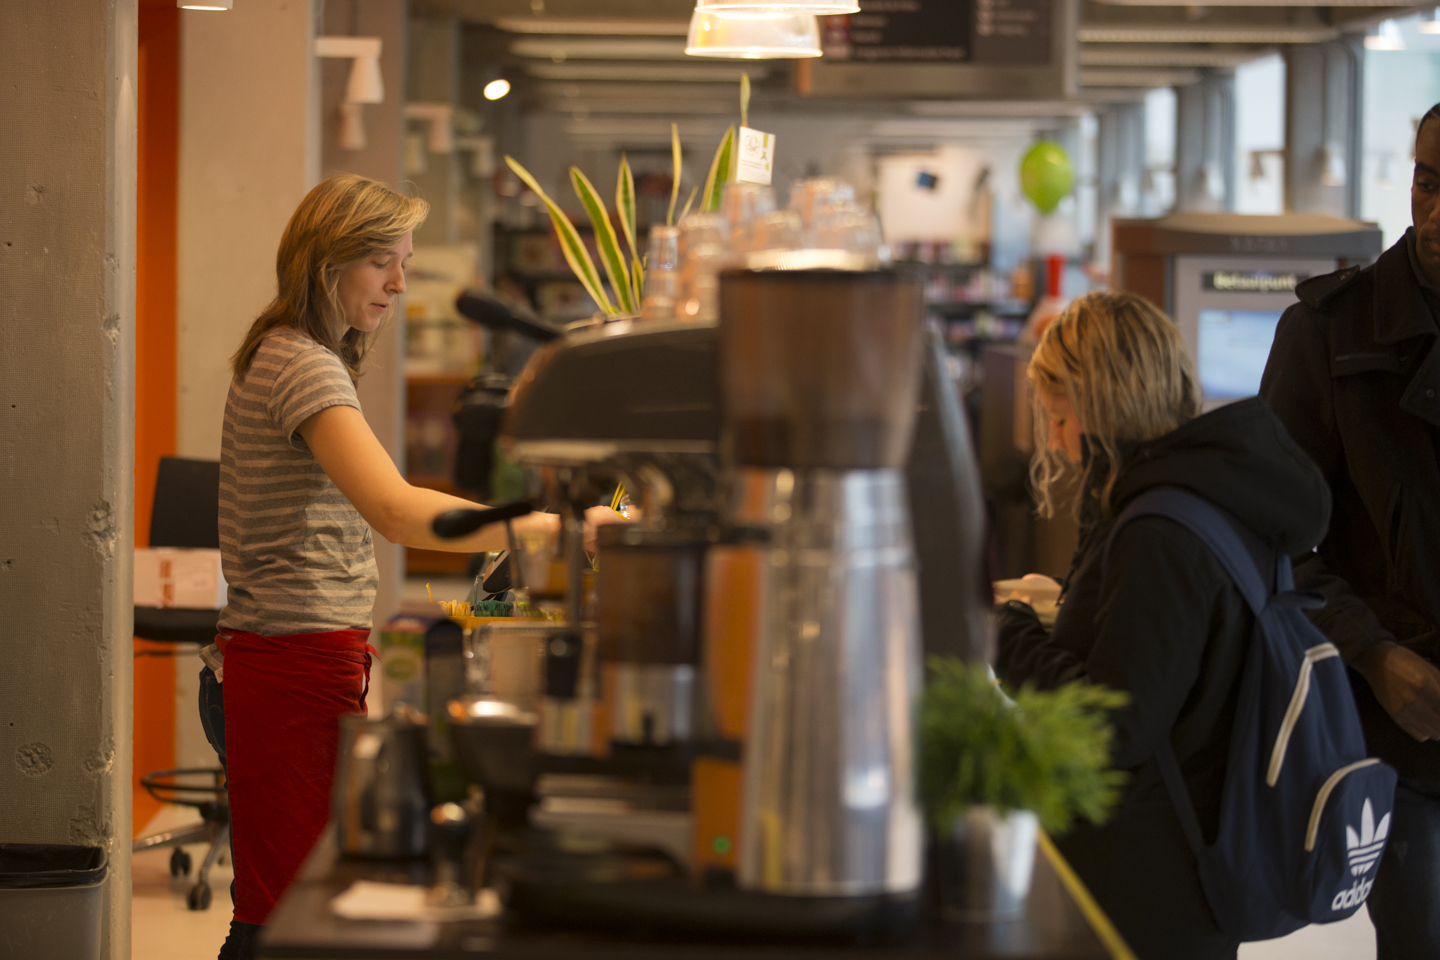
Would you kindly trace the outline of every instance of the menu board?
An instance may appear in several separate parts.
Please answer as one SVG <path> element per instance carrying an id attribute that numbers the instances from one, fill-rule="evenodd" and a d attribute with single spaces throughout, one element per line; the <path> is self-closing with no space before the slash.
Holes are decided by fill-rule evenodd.
<path id="1" fill-rule="evenodd" d="M 822 44 L 826 58 L 840 62 L 1024 64 L 1046 64 L 1051 58 L 1052 0 L 860 0 L 861 13 L 823 18 Z"/>
<path id="2" fill-rule="evenodd" d="M 807 92 L 817 95 L 851 95 L 917 97 L 1061 98 L 1073 95 L 1076 80 L 1078 0 L 859 0 L 859 13 L 821 18 L 823 58 L 812 62 L 813 80 Z"/>

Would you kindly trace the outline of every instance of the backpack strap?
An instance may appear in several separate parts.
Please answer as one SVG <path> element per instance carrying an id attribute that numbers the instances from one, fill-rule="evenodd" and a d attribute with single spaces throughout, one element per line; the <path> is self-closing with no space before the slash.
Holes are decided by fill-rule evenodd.
<path id="1" fill-rule="evenodd" d="M 1269 601 L 1271 592 L 1266 586 L 1252 556 L 1229 521 L 1213 505 L 1193 493 L 1175 487 L 1155 487 L 1139 495 L 1126 506 L 1115 520 L 1107 537 L 1102 554 L 1102 575 L 1107 568 L 1110 551 L 1119 532 L 1129 521 L 1144 515 L 1162 516 L 1181 524 L 1202 540 L 1221 563 L 1255 615 L 1259 616 Z M 1293 590 L 1288 560 L 1282 553 L 1277 564 L 1277 588 L 1283 591 Z"/>
<path id="2" fill-rule="evenodd" d="M 1155 758 L 1187 842 L 1197 859 L 1202 856 L 1204 848 L 1203 836 L 1196 812 L 1179 764 L 1168 737 L 1155 752 Z"/>

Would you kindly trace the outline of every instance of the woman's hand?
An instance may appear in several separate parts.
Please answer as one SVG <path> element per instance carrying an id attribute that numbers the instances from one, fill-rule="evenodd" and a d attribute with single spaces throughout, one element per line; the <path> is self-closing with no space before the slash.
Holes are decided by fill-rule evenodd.
<path id="1" fill-rule="evenodd" d="M 1020 584 L 1004 595 L 996 592 L 994 602 L 998 605 L 1010 600 L 1015 600 L 1033 607 L 1038 600 L 1055 599 L 1061 591 L 1061 584 L 1049 576 L 1036 573 L 1031 573 L 1020 578 Z"/>

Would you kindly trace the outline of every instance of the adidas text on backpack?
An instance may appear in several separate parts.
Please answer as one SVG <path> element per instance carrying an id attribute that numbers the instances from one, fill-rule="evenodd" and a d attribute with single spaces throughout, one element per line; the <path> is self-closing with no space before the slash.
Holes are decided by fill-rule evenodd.
<path id="1" fill-rule="evenodd" d="M 1122 526 L 1138 516 L 1158 515 L 1180 523 L 1201 539 L 1220 561 L 1254 613 L 1256 625 L 1245 664 L 1226 769 L 1216 843 L 1206 846 L 1183 776 L 1168 739 L 1155 756 L 1190 847 L 1195 854 L 1204 891 L 1221 931 L 1244 942 L 1284 936 L 1310 923 L 1337 921 L 1355 913 L 1368 895 L 1388 835 L 1396 776 L 1391 767 L 1365 755 L 1364 739 L 1345 668 L 1337 650 L 1301 611 L 1321 605 L 1320 599 L 1295 592 L 1289 557 L 1278 556 L 1274 592 L 1269 591 L 1248 550 L 1225 516 L 1205 500 L 1179 488 L 1152 488 L 1136 498 L 1118 515 L 1105 546 L 1105 558 Z"/>

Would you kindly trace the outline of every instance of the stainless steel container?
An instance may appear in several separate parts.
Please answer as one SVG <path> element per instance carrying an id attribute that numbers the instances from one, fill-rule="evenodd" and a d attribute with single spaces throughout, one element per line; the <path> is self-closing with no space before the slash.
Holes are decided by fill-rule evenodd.
<path id="1" fill-rule="evenodd" d="M 1013 918 L 1022 913 L 1030 889 L 1038 834 L 1038 819 L 1032 811 L 1018 810 L 1002 813 L 990 806 L 973 806 L 954 821 L 949 832 L 937 838 L 937 879 L 942 911 L 953 920 L 986 921 Z"/>
<path id="2" fill-rule="evenodd" d="M 332 797 L 332 817 L 336 824 L 339 849 L 345 855 L 385 858 L 405 858 L 425 856 L 428 852 L 430 802 L 428 794 L 426 725 L 403 715 L 393 715 L 382 720 L 370 720 L 360 714 L 341 717 L 337 768 Z"/>
<path id="3" fill-rule="evenodd" d="M 922 823 L 913 795 L 913 708 L 921 683 L 916 577 L 903 475 L 895 470 L 795 471 L 780 469 L 742 480 L 747 502 L 731 511 L 736 521 L 769 528 L 760 592 L 760 634 L 755 646 L 737 881 L 744 888 L 791 895 L 848 896 L 909 892 L 919 887 L 922 870 Z"/>

